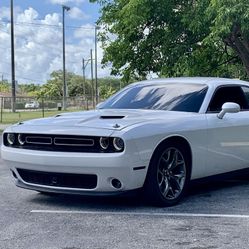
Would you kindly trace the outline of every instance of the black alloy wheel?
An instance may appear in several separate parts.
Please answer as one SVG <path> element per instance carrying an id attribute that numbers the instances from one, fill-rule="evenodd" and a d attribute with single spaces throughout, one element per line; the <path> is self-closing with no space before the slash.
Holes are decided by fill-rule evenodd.
<path id="1" fill-rule="evenodd" d="M 161 145 L 156 151 L 153 156 L 150 163 L 145 184 L 145 190 L 147 198 L 151 202 L 156 205 L 161 206 L 171 206 L 177 204 L 183 197 L 186 191 L 190 178 L 190 163 L 189 156 L 187 152 L 186 147 L 181 144 L 174 142 L 166 142 Z"/>

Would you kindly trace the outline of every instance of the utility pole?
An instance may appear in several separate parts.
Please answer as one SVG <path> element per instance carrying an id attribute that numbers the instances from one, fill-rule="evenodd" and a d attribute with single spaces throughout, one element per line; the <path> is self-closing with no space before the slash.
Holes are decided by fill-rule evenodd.
<path id="1" fill-rule="evenodd" d="M 93 70 L 93 51 L 91 48 L 90 52 L 91 56 L 91 78 L 92 92 L 92 96 L 93 106 L 95 109 L 95 105 L 94 90 L 94 85 Z"/>
<path id="2" fill-rule="evenodd" d="M 88 64 L 90 60 L 88 59 L 89 60 L 85 60 L 83 57 L 82 61 L 82 65 L 83 77 L 83 93 L 85 97 L 86 93 L 86 82 L 85 71 Z"/>
<path id="3" fill-rule="evenodd" d="M 13 5 L 13 0 L 11 0 L 10 14 L 11 16 L 11 73 L 12 91 L 12 103 L 11 101 L 12 112 L 15 112 L 16 108 L 16 89 L 15 72 L 15 54 L 14 37 L 14 22 Z"/>
<path id="4" fill-rule="evenodd" d="M 95 27 L 95 102 L 97 106 L 98 100 L 98 80 L 97 67 L 98 63 L 97 62 L 97 31 L 99 27 L 96 24 Z"/>
<path id="5" fill-rule="evenodd" d="M 67 104 L 67 92 L 66 75 L 65 58 L 65 11 L 69 11 L 70 9 L 71 8 L 64 5 L 62 5 L 62 13 L 63 29 L 63 110 L 66 110 Z"/>
<path id="6" fill-rule="evenodd" d="M 85 77 L 85 60 L 83 57 L 82 61 L 82 65 L 83 77 L 83 94 L 85 98 L 86 93 L 85 86 L 86 82 Z"/>

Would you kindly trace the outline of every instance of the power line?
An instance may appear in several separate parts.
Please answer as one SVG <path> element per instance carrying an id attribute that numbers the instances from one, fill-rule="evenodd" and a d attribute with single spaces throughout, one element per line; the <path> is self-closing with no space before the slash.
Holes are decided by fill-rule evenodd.
<path id="1" fill-rule="evenodd" d="M 40 45 L 44 47 L 48 47 L 54 49 L 55 49 L 60 52 L 63 49 L 57 46 L 48 46 L 47 44 L 36 42 L 38 41 L 34 41 L 27 39 L 27 37 L 23 35 L 17 34 L 15 34 L 15 37 L 17 37 L 25 41 L 35 42 L 33 43 Z M 10 33 L 6 31 L 1 29 L 0 27 L 0 31 L 1 30 L 6 33 L 8 34 Z M 67 51 L 67 53 L 75 53 L 75 51 Z M 82 51 L 80 47 L 77 51 Z M 18 53 L 20 53 L 19 49 L 18 51 L 17 49 Z M 65 44 L 68 45 L 72 45 L 70 44 Z"/>
<path id="2" fill-rule="evenodd" d="M 57 48 L 55 44 L 55 46 L 48 46 L 47 44 L 36 42 L 38 41 L 34 41 L 27 39 L 27 37 L 22 35 L 16 34 L 15 33 L 15 37 L 17 37 L 25 41 L 34 42 L 34 43 L 44 47 L 48 47 L 49 48 L 54 49 L 56 48 L 60 53 L 61 48 Z M 8 34 L 10 33 L 0 28 L 0 30 Z M 18 53 L 23 52 L 18 50 L 17 49 Z M 25 53 L 24 51 L 23 53 Z"/>
<path id="3" fill-rule="evenodd" d="M 34 81 L 42 83 L 43 83 L 45 82 L 37 79 L 32 79 L 32 78 L 17 76 L 16 74 L 16 78 L 23 79 L 27 80 Z M 2 72 L 0 70 L 0 74 L 5 74 L 3 75 L 7 74 L 5 75 L 12 75 L 10 73 Z"/>
<path id="4" fill-rule="evenodd" d="M 0 29 L 1 31 L 8 34 L 10 33 L 8 31 L 1 28 Z"/>
<path id="5" fill-rule="evenodd" d="M 5 50 L 10 49 L 10 47 L 1 47 L 0 45 L 0 49 Z"/>
<path id="6" fill-rule="evenodd" d="M 59 25 L 47 24 L 41 23 L 25 22 L 16 22 L 13 24 L 18 25 L 23 26 L 21 25 L 28 26 L 36 26 L 47 27 L 52 28 L 50 27 L 56 28 L 60 28 L 61 30 L 62 26 L 63 25 Z M 80 29 L 89 30 L 93 30 L 95 29 L 94 27 L 90 27 L 86 28 L 88 27 L 76 26 L 65 26 L 65 28 L 72 29 Z M 1 21 L 0 23 L 8 23 L 9 25 L 10 21 Z"/>
<path id="7" fill-rule="evenodd" d="M 34 74 L 38 74 L 43 75 L 44 73 L 44 71 L 39 71 L 41 72 L 37 71 L 34 71 L 32 68 L 32 74 L 30 75 Z M 4 63 L 8 65 L 11 65 L 11 63 L 6 61 Z M 19 67 L 18 65 L 18 63 L 16 66 L 20 71 L 21 69 L 20 65 Z"/>

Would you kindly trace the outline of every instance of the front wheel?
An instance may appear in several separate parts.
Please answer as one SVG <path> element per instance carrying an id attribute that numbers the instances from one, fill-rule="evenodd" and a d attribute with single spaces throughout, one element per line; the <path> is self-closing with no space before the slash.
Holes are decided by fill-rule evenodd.
<path id="1" fill-rule="evenodd" d="M 147 199 L 154 204 L 161 206 L 170 206 L 174 205 L 180 201 L 183 197 L 186 191 L 190 178 L 190 163 L 189 156 L 186 149 L 183 145 L 173 142 L 171 143 L 165 143 L 159 147 L 152 157 L 149 168 L 145 184 L 145 187 Z"/>

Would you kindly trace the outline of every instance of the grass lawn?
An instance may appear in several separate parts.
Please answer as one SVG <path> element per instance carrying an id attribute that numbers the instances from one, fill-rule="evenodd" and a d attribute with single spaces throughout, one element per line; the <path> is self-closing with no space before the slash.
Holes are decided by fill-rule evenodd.
<path id="1" fill-rule="evenodd" d="M 18 111 L 14 113 L 10 112 L 3 112 L 2 115 L 2 120 L 1 124 L 11 124 L 26 120 L 37 118 L 42 118 L 43 116 L 43 114 L 41 110 L 37 110 L 33 111 L 31 110 L 29 111 Z M 67 112 L 65 111 L 49 110 L 45 110 L 44 113 L 44 117 L 46 117 L 53 116 L 57 114 Z M 77 111 L 75 110 L 66 110 L 69 111 Z"/>

